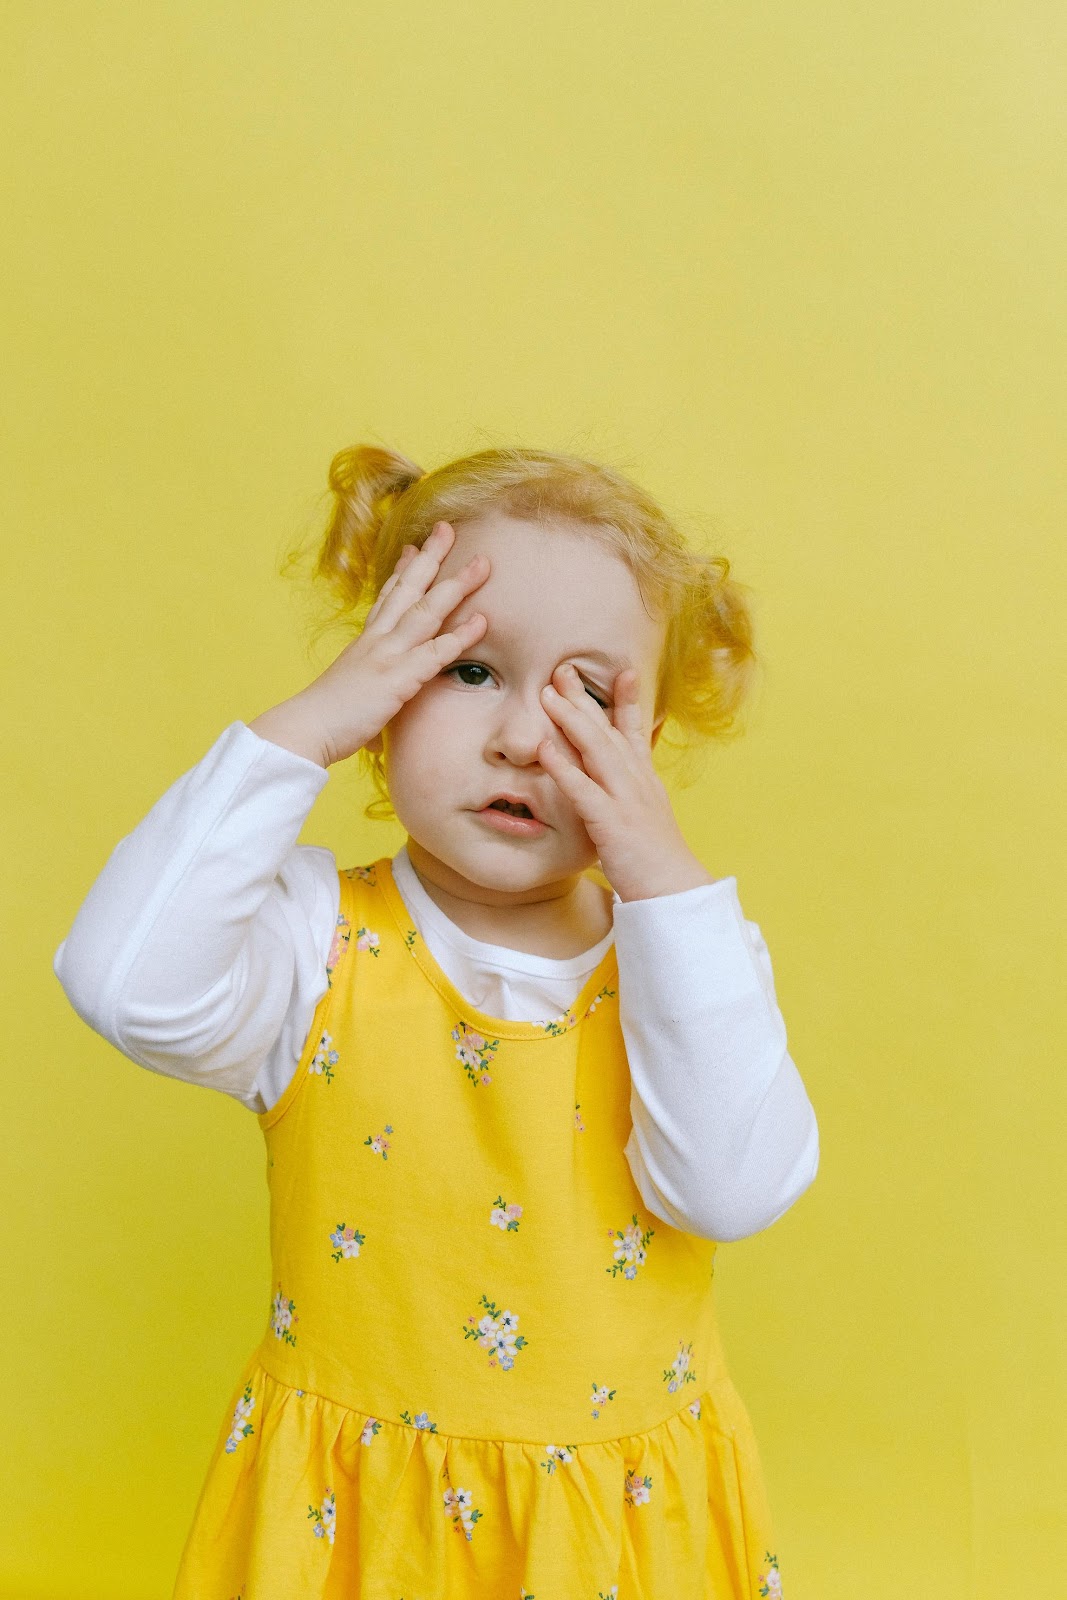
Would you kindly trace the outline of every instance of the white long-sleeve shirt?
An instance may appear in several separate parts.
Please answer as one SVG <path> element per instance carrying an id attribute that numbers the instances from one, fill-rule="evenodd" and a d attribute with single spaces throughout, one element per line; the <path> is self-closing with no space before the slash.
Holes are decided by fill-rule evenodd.
<path id="1" fill-rule="evenodd" d="M 222 1091 L 257 1113 L 277 1102 L 296 1070 L 318 1002 L 327 989 L 326 966 L 339 912 L 338 866 L 330 849 L 295 843 L 329 770 L 260 736 L 239 720 L 228 726 L 198 763 L 178 778 L 109 857 L 53 957 L 53 969 L 78 1016 L 130 1059 L 147 1069 Z M 430 952 L 472 1006 L 502 1019 L 535 1021 L 567 1010 L 614 938 L 619 970 L 619 1011 L 631 1076 L 631 1133 L 624 1151 L 648 1211 L 676 1228 L 721 1241 L 743 1238 L 777 1221 L 815 1180 L 820 1155 L 816 1117 L 788 1047 L 768 953 L 758 925 L 743 918 L 734 876 L 670 895 L 624 902 L 613 894 L 613 931 L 573 959 L 549 959 L 472 939 L 427 895 L 403 847 L 392 860 L 396 887 Z"/>

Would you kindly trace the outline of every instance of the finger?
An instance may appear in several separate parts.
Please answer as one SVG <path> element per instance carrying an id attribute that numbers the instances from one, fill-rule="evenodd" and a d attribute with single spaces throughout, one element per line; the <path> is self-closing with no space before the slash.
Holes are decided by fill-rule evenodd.
<path id="1" fill-rule="evenodd" d="M 640 689 L 638 672 L 633 668 L 626 668 L 616 677 L 613 687 L 613 698 L 614 702 L 613 719 L 614 727 L 628 739 L 643 744 L 645 740 L 644 715 L 640 705 Z"/>
<path id="2" fill-rule="evenodd" d="M 545 739 L 537 746 L 537 753 L 541 763 L 562 792 L 573 803 L 584 821 L 598 821 L 605 797 L 605 791 L 588 773 L 579 762 L 570 761 L 553 743 L 551 739 Z"/>
<path id="3" fill-rule="evenodd" d="M 435 624 L 435 630 L 449 613 L 456 608 L 467 593 L 488 575 L 488 558 L 480 554 L 472 557 L 458 573 L 447 579 L 439 579 L 440 566 L 451 545 L 454 536 L 449 524 L 439 523 L 403 572 L 397 575 L 397 582 L 382 606 L 380 621 L 383 631 L 393 628 L 410 612 L 422 626 L 416 633 L 422 632 L 431 618 Z M 447 530 L 443 537 L 439 530 Z"/>
<path id="4" fill-rule="evenodd" d="M 553 685 L 547 685 L 542 692 L 543 705 L 571 742 L 580 752 L 587 771 L 598 783 L 609 785 L 613 775 L 617 775 L 622 751 L 619 740 L 606 715 L 584 689 L 573 690 L 569 684 L 567 694 L 560 694 Z"/>

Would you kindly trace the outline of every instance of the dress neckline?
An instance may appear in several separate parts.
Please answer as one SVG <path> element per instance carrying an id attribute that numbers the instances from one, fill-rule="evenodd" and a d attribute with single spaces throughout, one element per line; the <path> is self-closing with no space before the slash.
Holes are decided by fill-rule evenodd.
<path id="1" fill-rule="evenodd" d="M 487 1036 L 526 1040 L 545 1039 L 567 1032 L 581 1021 L 598 992 L 617 978 L 617 956 L 613 939 L 568 1010 L 553 1018 L 532 1022 L 494 1017 L 475 1008 L 458 989 L 441 967 L 415 927 L 394 879 L 391 858 L 383 855 L 375 864 L 377 886 L 410 954 L 428 980 L 458 1015 Z"/>

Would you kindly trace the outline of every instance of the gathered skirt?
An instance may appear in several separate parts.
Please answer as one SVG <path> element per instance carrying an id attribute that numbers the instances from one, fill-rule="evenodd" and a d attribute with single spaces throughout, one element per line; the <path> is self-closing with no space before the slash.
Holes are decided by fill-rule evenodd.
<path id="1" fill-rule="evenodd" d="M 522 1600 L 776 1600 L 782 1592 L 756 1441 L 746 1409 L 733 1385 L 723 1379 L 648 1432 L 581 1444 L 468 1438 L 438 1433 L 420 1413 L 403 1422 L 379 1419 L 277 1381 L 262 1365 L 258 1351 L 246 1364 L 221 1425 L 179 1566 L 173 1600 Z"/>

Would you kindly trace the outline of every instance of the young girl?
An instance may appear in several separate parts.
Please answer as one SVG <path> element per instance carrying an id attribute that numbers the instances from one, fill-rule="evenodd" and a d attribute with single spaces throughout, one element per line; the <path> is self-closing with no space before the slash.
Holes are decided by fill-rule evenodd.
<path id="1" fill-rule="evenodd" d="M 748 614 L 727 562 L 691 551 L 650 496 L 615 470 L 533 449 L 488 450 L 424 474 L 405 458 L 371 447 L 341 452 L 330 468 L 335 507 L 318 565 L 354 624 L 352 641 L 309 687 L 247 723 L 234 722 L 116 848 L 55 955 L 54 969 L 78 1014 L 138 1064 L 227 1092 L 255 1112 L 266 1141 L 273 1276 L 265 1328 L 228 1401 L 177 1575 L 174 1600 L 606 1600 L 750 1600 L 783 1592 L 756 1442 L 721 1348 L 711 1289 L 717 1242 L 747 1237 L 776 1221 L 814 1181 L 819 1157 L 816 1118 L 790 1055 L 763 936 L 741 913 L 735 877 L 714 878 L 686 844 L 650 755 L 668 716 L 692 739 L 725 731 L 744 693 L 753 656 Z M 369 772 L 408 835 L 398 854 L 340 869 L 330 851 L 294 842 L 331 766 L 358 752 Z"/>

